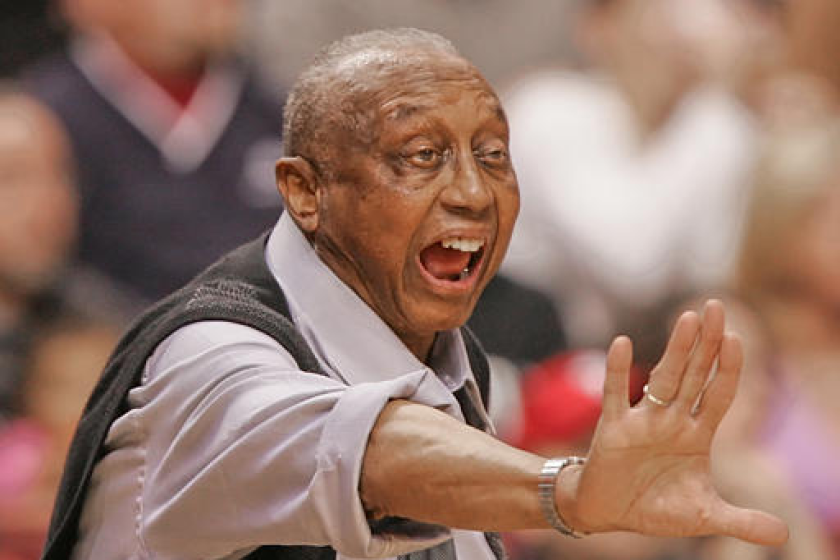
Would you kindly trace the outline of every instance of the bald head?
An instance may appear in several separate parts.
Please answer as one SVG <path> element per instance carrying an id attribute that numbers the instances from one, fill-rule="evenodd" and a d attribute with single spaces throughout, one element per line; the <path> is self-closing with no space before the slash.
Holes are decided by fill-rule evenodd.
<path id="1" fill-rule="evenodd" d="M 421 83 L 425 74 L 430 85 L 446 79 L 446 69 L 454 70 L 462 77 L 465 71 L 484 81 L 475 69 L 457 51 L 451 42 L 436 34 L 416 29 L 402 28 L 389 30 L 377 30 L 346 37 L 328 46 L 319 52 L 311 65 L 302 73 L 292 90 L 284 110 L 284 133 L 285 157 L 299 156 L 308 159 L 319 173 L 328 175 L 332 172 L 330 163 L 338 156 L 337 150 L 349 141 L 367 144 L 371 142 L 376 109 L 390 95 L 400 93 L 400 85 L 409 76 L 414 84 Z"/>

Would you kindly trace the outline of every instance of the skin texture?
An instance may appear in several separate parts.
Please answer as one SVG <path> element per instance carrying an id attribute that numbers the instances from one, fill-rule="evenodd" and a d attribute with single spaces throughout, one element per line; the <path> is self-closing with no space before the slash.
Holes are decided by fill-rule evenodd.
<path id="1" fill-rule="evenodd" d="M 424 359 L 437 331 L 462 325 L 503 256 L 518 208 L 516 180 L 507 158 L 507 127 L 495 95 L 474 69 L 463 60 L 440 52 L 417 50 L 398 54 L 425 69 L 409 74 L 390 72 L 384 81 L 375 64 L 356 60 L 355 81 L 366 94 L 344 97 L 334 108 L 373 114 L 372 129 L 350 136 L 338 130 L 324 153 L 340 154 L 340 160 L 312 163 L 301 157 L 282 158 L 277 165 L 278 184 L 290 213 L 325 263 L 384 319 L 419 359 Z M 739 339 L 724 333 L 724 310 L 719 302 L 708 303 L 702 317 L 689 312 L 678 321 L 671 342 L 653 374 L 652 392 L 674 403 L 664 409 L 646 400 L 631 408 L 626 397 L 632 351 L 629 339 L 618 337 L 609 351 L 603 414 L 586 465 L 566 468 L 559 476 L 555 496 L 558 510 L 571 527 L 588 532 L 625 530 L 654 535 L 688 536 L 721 533 L 764 544 L 780 544 L 787 539 L 786 525 L 772 516 L 727 505 L 715 492 L 709 472 L 711 439 L 735 392 L 742 359 Z M 510 530 L 547 527 L 537 499 L 538 474 L 545 459 L 509 446 L 434 409 L 398 399 L 386 406 L 372 431 L 364 459 L 360 487 L 361 498 L 371 517 L 398 516 L 454 527 L 481 530 Z M 458 289 L 436 286 L 419 270 L 418 255 L 427 246 L 448 235 L 486 236 L 486 254 L 475 279 Z M 335 172 L 324 175 L 315 170 L 326 163 Z M 704 393 L 714 362 L 719 368 Z"/>

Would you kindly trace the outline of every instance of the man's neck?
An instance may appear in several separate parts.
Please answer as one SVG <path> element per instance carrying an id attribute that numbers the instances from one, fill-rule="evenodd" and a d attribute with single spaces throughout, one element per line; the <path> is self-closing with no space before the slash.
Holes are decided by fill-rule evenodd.
<path id="1" fill-rule="evenodd" d="M 416 336 L 410 337 L 397 333 L 398 336 L 417 359 L 428 366 L 429 363 L 431 352 L 434 345 L 435 338 L 433 335 L 431 339 L 427 336 Z"/>

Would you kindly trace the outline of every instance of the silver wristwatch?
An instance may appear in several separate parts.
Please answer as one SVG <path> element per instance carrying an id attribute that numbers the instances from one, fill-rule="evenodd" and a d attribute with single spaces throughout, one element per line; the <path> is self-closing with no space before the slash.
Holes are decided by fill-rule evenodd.
<path id="1" fill-rule="evenodd" d="M 557 510 L 555 499 L 555 486 L 559 474 L 566 466 L 584 464 L 587 460 L 581 457 L 571 456 L 569 457 L 548 459 L 544 464 L 539 475 L 538 492 L 539 502 L 544 515 L 549 524 L 559 532 L 569 537 L 578 538 L 585 537 L 585 533 L 577 532 L 564 521 Z"/>

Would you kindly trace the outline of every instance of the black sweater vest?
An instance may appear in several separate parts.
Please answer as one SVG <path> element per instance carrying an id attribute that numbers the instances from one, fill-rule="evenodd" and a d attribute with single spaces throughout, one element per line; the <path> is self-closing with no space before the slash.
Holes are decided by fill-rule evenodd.
<path id="1" fill-rule="evenodd" d="M 107 452 L 103 445 L 111 424 L 128 410 L 127 397 L 129 390 L 139 384 L 146 360 L 164 339 L 181 327 L 194 322 L 209 320 L 223 320 L 239 323 L 259 330 L 274 338 L 291 353 L 301 370 L 324 375 L 316 357 L 291 321 L 287 304 L 280 288 L 265 264 L 264 249 L 267 236 L 262 236 L 225 256 L 181 289 L 155 305 L 137 319 L 115 349 L 84 410 L 69 452 L 51 520 L 47 541 L 42 560 L 69 560 L 78 537 L 79 522 L 91 476 L 96 464 Z M 324 560 L 335 558 L 335 551 L 329 547 L 273 545 L 267 543 L 248 556 L 249 560 L 311 559 Z M 488 403 L 489 369 L 485 356 L 474 336 L 466 329 L 462 329 L 471 367 L 477 381 L 485 407 Z M 464 390 L 455 393 L 463 408 L 468 408 Z M 477 420 L 466 415 L 474 426 Z"/>

